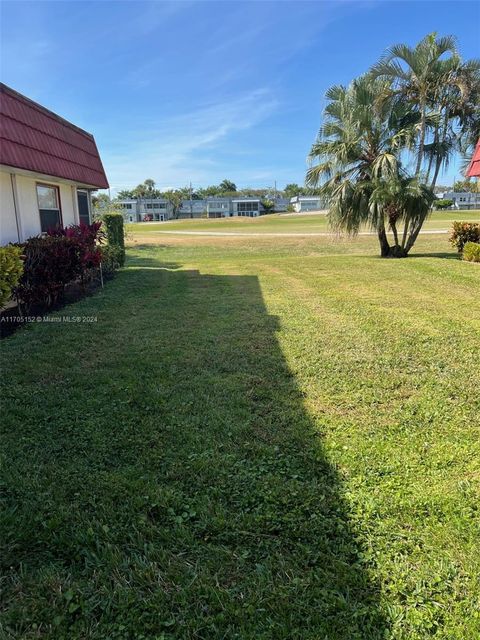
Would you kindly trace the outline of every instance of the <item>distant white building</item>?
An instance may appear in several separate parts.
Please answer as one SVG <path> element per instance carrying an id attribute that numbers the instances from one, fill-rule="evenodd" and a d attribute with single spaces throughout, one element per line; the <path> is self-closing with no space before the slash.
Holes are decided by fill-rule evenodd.
<path id="1" fill-rule="evenodd" d="M 323 199 L 317 196 L 295 196 L 290 199 L 290 205 L 293 206 L 294 210 L 299 213 L 303 212 L 320 211 L 326 208 Z"/>
<path id="2" fill-rule="evenodd" d="M 204 202 L 204 207 L 207 213 L 207 217 L 214 218 L 229 217 L 233 215 L 233 210 L 231 200 L 231 198 L 217 197 L 208 198 L 201 202 Z"/>
<path id="3" fill-rule="evenodd" d="M 480 193 L 462 192 L 457 192 L 452 191 L 448 192 L 444 192 L 443 194 L 437 194 L 440 199 L 452 200 L 453 202 L 452 209 L 480 209 Z"/>
<path id="4" fill-rule="evenodd" d="M 263 215 L 265 210 L 262 204 L 262 198 L 257 197 L 240 196 L 236 197 L 211 197 L 204 199 L 187 199 L 183 201 L 178 215 L 179 219 L 192 218 L 252 217 Z M 162 222 L 173 218 L 173 210 L 171 204 L 165 199 L 154 198 L 120 199 L 116 204 L 123 211 L 125 222 L 140 222 L 155 221 Z M 288 200 L 284 198 L 272 198 L 275 203 L 274 211 L 286 211 L 288 206 Z"/>
<path id="5" fill-rule="evenodd" d="M 166 199 L 151 199 L 145 198 L 133 199 L 127 199 L 119 200 L 116 204 L 123 211 L 125 222 L 156 221 L 164 221 L 169 219 L 171 215 L 171 206 Z"/>

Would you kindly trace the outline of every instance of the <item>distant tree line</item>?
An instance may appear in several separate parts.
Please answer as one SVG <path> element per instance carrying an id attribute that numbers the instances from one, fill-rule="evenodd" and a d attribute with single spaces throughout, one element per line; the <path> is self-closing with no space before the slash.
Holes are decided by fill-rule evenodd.
<path id="1" fill-rule="evenodd" d="M 163 198 L 168 199 L 172 197 L 172 193 L 176 194 L 184 200 L 192 199 L 199 200 L 211 197 L 233 197 L 237 196 L 252 197 L 257 197 L 268 201 L 276 195 L 282 197 L 290 198 L 299 195 L 316 195 L 319 190 L 292 183 L 287 184 L 283 190 L 276 190 L 270 187 L 260 188 L 247 188 L 239 189 L 233 181 L 225 179 L 217 185 L 212 185 L 202 188 L 191 189 L 187 186 L 172 190 L 163 191 L 157 188 L 154 179 L 147 179 L 143 182 L 132 189 L 124 189 L 117 192 L 116 199 L 129 199 L 144 198 L 159 199 Z"/>

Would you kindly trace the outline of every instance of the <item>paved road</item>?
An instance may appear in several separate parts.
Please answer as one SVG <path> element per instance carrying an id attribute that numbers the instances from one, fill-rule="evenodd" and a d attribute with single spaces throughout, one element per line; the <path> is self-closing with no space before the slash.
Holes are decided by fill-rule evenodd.
<path id="1" fill-rule="evenodd" d="M 280 232 L 276 233 L 272 232 L 234 232 L 212 231 L 181 231 L 158 230 L 150 232 L 151 233 L 177 235 L 207 236 L 232 237 L 331 237 L 336 235 L 334 233 L 322 232 L 299 232 L 301 233 L 287 232 L 284 233 Z M 429 234 L 444 234 L 449 232 L 448 228 L 438 230 L 424 230 L 420 232 L 422 235 Z M 358 236 L 376 236 L 376 232 L 360 232 Z"/>

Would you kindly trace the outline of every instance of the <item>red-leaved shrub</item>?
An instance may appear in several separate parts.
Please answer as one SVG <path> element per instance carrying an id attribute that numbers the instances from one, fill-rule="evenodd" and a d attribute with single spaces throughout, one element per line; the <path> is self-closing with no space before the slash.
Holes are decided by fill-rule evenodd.
<path id="1" fill-rule="evenodd" d="M 22 305 L 28 309 L 36 306 L 44 308 L 49 308 L 61 299 L 66 285 L 77 280 L 84 285 L 93 269 L 99 266 L 101 259 L 101 252 L 97 242 L 101 240 L 100 223 L 95 223 L 91 225 L 80 224 L 62 229 L 53 230 L 43 237 L 34 237 L 29 239 L 21 246 L 24 257 L 24 271 L 15 290 L 15 295 Z"/>

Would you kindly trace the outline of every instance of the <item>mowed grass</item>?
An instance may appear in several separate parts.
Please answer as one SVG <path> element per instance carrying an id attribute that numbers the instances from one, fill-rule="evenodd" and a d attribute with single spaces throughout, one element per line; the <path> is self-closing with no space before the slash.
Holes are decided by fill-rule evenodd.
<path id="1" fill-rule="evenodd" d="M 132 234 L 180 231 L 202 231 L 246 233 L 328 233 L 329 229 L 327 216 L 326 212 L 317 214 L 273 214 L 256 218 L 236 217 L 221 219 L 185 219 L 173 221 L 166 223 L 135 223 L 126 225 L 128 232 Z M 480 222 L 480 211 L 457 211 L 433 212 L 423 227 L 426 231 L 431 230 L 449 229 L 455 220 L 460 220 L 468 222 Z M 362 231 L 371 231 L 366 228 Z"/>
<path id="2" fill-rule="evenodd" d="M 92 639 L 181 639 L 476 640 L 480 636 L 479 415 L 480 269 L 457 259 L 445 235 L 421 236 L 413 256 L 404 260 L 380 260 L 372 236 L 350 241 L 329 238 L 147 237 L 131 234 L 127 267 L 99 293 L 59 312 L 57 316 L 97 316 L 95 323 L 35 323 L 2 342 L 2 446 L 3 504 L 1 530 L 2 600 L 0 636 L 7 638 Z"/>

